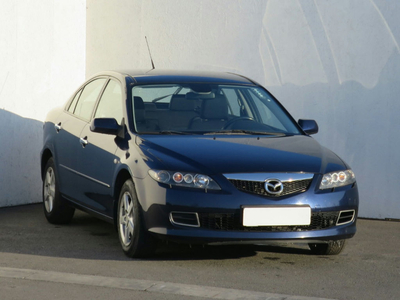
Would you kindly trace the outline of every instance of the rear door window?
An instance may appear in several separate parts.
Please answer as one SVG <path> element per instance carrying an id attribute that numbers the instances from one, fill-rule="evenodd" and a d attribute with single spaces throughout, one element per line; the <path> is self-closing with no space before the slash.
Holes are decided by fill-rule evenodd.
<path id="1" fill-rule="evenodd" d="M 100 79 L 96 79 L 92 81 L 85 86 L 77 103 L 73 113 L 77 116 L 89 122 L 91 116 L 97 99 L 106 81 L 105 77 Z"/>

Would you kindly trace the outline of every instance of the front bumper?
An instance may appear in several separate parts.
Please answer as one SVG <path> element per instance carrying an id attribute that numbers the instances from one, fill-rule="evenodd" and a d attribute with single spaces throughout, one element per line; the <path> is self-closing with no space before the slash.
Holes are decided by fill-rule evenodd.
<path id="1" fill-rule="evenodd" d="M 306 192 L 274 199 L 262 196 L 241 192 L 227 182 L 225 186 L 221 185 L 222 190 L 205 192 L 200 190 L 170 187 L 157 183 L 153 179 L 146 177 L 135 182 L 139 200 L 143 209 L 144 220 L 148 231 L 163 239 L 194 244 L 231 243 L 252 243 L 256 244 L 266 242 L 322 242 L 331 240 L 346 239 L 353 237 L 356 232 L 356 220 L 358 209 L 358 193 L 356 184 L 338 189 L 334 191 L 319 191 L 317 184 L 320 178 L 315 178 Z M 257 206 L 264 207 L 278 206 L 308 205 L 311 209 L 312 217 L 317 219 L 309 226 L 263 227 L 250 228 L 242 226 L 242 213 L 243 206 Z M 171 222 L 171 212 L 178 212 L 196 214 L 199 220 L 199 226 L 182 225 Z M 353 220 L 342 225 L 336 225 L 340 211 L 354 210 L 354 216 Z M 220 179 L 219 183 L 224 181 Z"/>
<path id="2" fill-rule="evenodd" d="M 225 243 L 232 244 L 247 243 L 256 244 L 277 242 L 298 243 L 321 243 L 333 240 L 346 239 L 353 237 L 356 232 L 356 223 L 354 222 L 350 225 L 346 225 L 336 228 L 312 231 L 298 232 L 257 232 L 235 231 L 221 231 L 198 229 L 183 229 L 151 228 L 149 231 L 155 234 L 160 238 L 170 240 L 177 242 L 196 244 L 220 244 Z"/>

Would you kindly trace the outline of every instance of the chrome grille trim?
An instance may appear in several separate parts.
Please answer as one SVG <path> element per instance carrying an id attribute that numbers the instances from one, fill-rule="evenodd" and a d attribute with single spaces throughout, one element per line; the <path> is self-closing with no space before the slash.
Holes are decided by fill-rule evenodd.
<path id="1" fill-rule="evenodd" d="M 302 172 L 292 173 L 286 172 L 288 173 L 232 173 L 222 174 L 229 180 L 234 180 L 253 181 L 264 182 L 268 179 L 273 178 L 278 179 L 283 182 L 289 182 L 303 180 L 311 179 L 315 176 L 314 175 L 313 173 L 306 173 Z"/>
<path id="2" fill-rule="evenodd" d="M 172 224 L 176 225 L 192 227 L 200 227 L 200 223 L 198 213 L 194 212 L 182 212 L 172 211 L 171 213 L 170 211 L 169 219 Z M 173 216 L 174 214 L 178 214 L 191 216 L 195 217 L 196 224 L 192 224 L 180 222 L 175 221 Z"/>
<path id="3" fill-rule="evenodd" d="M 355 217 L 355 209 L 351 210 L 340 211 L 338 219 L 336 225 L 342 225 L 350 223 L 354 221 Z"/>

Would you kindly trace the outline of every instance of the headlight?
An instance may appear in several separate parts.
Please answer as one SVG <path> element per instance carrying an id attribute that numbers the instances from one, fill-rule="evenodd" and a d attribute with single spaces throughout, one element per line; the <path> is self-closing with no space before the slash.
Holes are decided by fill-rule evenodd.
<path id="1" fill-rule="evenodd" d="M 184 187 L 197 188 L 208 190 L 219 190 L 221 189 L 217 183 L 213 179 L 206 175 L 190 173 L 182 172 L 177 172 L 162 170 L 149 170 L 148 172 L 151 177 L 158 182 L 170 185 L 180 186 Z"/>
<path id="2" fill-rule="evenodd" d="M 356 181 L 354 173 L 350 170 L 346 170 L 344 171 L 340 171 L 324 174 L 319 188 L 322 189 L 329 189 L 343 186 L 352 184 Z"/>

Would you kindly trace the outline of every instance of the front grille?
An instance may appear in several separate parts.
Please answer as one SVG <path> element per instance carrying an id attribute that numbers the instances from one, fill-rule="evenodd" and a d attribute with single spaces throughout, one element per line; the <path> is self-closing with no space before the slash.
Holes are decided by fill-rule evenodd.
<path id="1" fill-rule="evenodd" d="M 271 197 L 279 197 L 291 194 L 305 192 L 310 185 L 312 179 L 309 179 L 293 181 L 283 182 L 283 191 L 279 195 L 275 195 L 271 194 L 266 191 L 264 186 L 266 182 L 254 181 L 241 180 L 233 179 L 228 179 L 238 190 L 259 195 Z"/>
<path id="2" fill-rule="evenodd" d="M 217 230 L 226 230 L 224 231 L 233 230 L 238 230 L 238 226 L 240 223 L 240 216 L 239 214 L 229 213 L 200 213 L 199 216 L 200 226 L 201 228 Z"/>
<path id="3" fill-rule="evenodd" d="M 273 226 L 251 227 L 246 227 L 242 226 L 239 213 L 200 213 L 199 215 L 200 227 L 206 229 L 214 230 L 235 231 L 277 232 L 306 231 L 326 229 L 335 226 L 338 219 L 339 212 L 316 212 L 311 214 L 311 224 L 303 226 Z"/>

